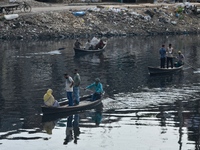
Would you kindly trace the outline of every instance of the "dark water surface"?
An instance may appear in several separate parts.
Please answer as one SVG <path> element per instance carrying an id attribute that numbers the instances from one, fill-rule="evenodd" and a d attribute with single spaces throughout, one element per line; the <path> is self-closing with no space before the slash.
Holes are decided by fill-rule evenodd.
<path id="1" fill-rule="evenodd" d="M 74 56 L 73 46 L 74 40 L 46 41 L 37 41 L 29 42 L 25 41 L 9 42 L 1 42 L 0 49 L 1 53 L 0 58 L 1 71 L 0 69 L 0 150 L 14 150 L 18 149 L 31 150 L 65 149 L 84 150 L 96 149 L 97 150 L 123 150 L 121 149 L 131 150 L 198 150 L 200 138 L 200 77 L 200 47 L 199 36 L 192 36 L 184 35 L 182 36 L 136 37 L 126 37 L 112 38 L 108 39 L 108 44 L 106 50 L 103 54 L 92 54 L 81 56 Z M 82 79 L 81 87 L 84 87 L 93 82 L 94 78 L 99 77 L 103 83 L 106 97 L 103 101 L 103 110 L 99 108 L 60 119 L 52 120 L 43 116 L 40 107 L 43 102 L 42 98 L 48 88 L 52 88 L 55 99 L 65 99 L 65 93 L 64 89 L 65 83 L 63 75 L 66 71 L 72 76 L 72 72 L 74 68 L 78 68 Z M 158 51 L 163 43 L 167 45 L 171 42 L 176 52 L 181 50 L 186 58 L 186 63 L 182 72 L 173 75 L 161 76 L 149 76 L 147 66 L 159 65 L 159 56 Z M 85 91 L 81 90 L 81 95 L 89 94 L 89 91 Z"/>

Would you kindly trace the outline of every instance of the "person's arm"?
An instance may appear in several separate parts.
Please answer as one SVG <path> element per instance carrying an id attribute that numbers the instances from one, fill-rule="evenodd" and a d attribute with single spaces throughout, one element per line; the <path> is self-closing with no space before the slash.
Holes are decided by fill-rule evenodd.
<path id="1" fill-rule="evenodd" d="M 70 86 L 71 88 L 74 84 L 74 81 L 73 80 Z"/>
<path id="2" fill-rule="evenodd" d="M 89 89 L 93 87 L 95 84 L 96 83 L 92 83 L 92 84 L 86 87 L 85 89 Z"/>
<path id="3" fill-rule="evenodd" d="M 71 82 L 70 89 L 74 84 L 74 82 L 72 78 L 70 77 L 69 76 L 69 81 Z"/>
<path id="4" fill-rule="evenodd" d="M 78 76 L 78 86 L 80 86 L 80 84 L 81 80 L 79 74 Z"/>

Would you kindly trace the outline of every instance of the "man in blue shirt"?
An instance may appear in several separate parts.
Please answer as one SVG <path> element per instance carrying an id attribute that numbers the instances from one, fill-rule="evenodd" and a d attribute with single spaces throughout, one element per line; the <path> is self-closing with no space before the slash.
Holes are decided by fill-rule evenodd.
<path id="1" fill-rule="evenodd" d="M 160 66 L 161 68 L 165 68 L 165 65 L 166 53 L 165 45 L 162 45 L 162 49 L 161 47 L 159 51 L 160 55 L 160 63 L 161 61 Z"/>
<path id="2" fill-rule="evenodd" d="M 94 83 L 93 83 L 85 88 L 85 90 L 88 89 L 93 89 L 94 91 L 93 95 L 92 96 L 92 101 L 94 101 L 101 98 L 103 91 L 103 87 L 101 83 L 100 84 L 100 79 L 98 78 L 96 78 Z"/>

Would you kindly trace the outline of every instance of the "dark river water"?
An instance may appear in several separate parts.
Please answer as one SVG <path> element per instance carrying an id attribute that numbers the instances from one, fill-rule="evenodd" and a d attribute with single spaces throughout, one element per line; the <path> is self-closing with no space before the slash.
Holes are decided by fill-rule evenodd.
<path id="1" fill-rule="evenodd" d="M 200 47 L 199 36 L 181 35 L 183 36 L 136 37 L 116 37 L 107 39 L 108 43 L 106 50 L 101 54 L 92 54 L 80 56 L 74 56 L 73 46 L 74 40 L 69 39 L 54 41 L 19 41 L 7 42 L 1 41 L 0 50 L 0 64 L 1 68 L 0 73 L 0 150 L 14 150 L 18 149 L 31 150 L 67 149 L 80 150 L 88 150 L 92 149 L 101 150 L 164 150 L 199 150 L 200 132 L 200 69 Z M 78 68 L 82 80 L 81 89 L 94 81 L 96 77 L 100 78 L 105 90 L 105 97 L 103 101 L 103 108 L 99 107 L 95 109 L 82 112 L 68 117 L 68 116 L 58 119 L 51 119 L 43 117 L 40 106 L 43 104 L 43 96 L 48 88 L 53 89 L 53 94 L 56 99 L 65 99 L 65 81 L 63 74 L 67 72 L 72 76 L 74 68 Z M 148 74 L 147 66 L 156 66 L 160 64 L 158 51 L 162 44 L 168 45 L 170 42 L 177 53 L 180 49 L 185 56 L 185 63 L 183 71 L 172 75 L 152 76 Z M 81 90 L 81 96 L 91 93 L 89 91 L 85 91 Z M 87 39 L 80 39 L 85 43 Z M 73 127 L 69 126 L 73 123 Z"/>

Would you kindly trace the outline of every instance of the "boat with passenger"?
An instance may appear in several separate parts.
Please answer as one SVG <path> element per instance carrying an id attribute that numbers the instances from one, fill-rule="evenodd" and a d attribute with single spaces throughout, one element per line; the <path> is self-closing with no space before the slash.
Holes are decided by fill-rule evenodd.
<path id="1" fill-rule="evenodd" d="M 80 98 L 80 101 L 78 105 L 70 106 L 68 106 L 68 100 L 67 100 L 60 102 L 59 103 L 60 106 L 58 107 L 51 107 L 43 105 L 41 106 L 43 115 L 53 114 L 64 113 L 70 113 L 84 110 L 91 109 L 98 105 L 102 102 L 102 98 L 94 101 L 91 101 L 91 95 L 86 95 L 88 96 L 84 96 Z"/>

